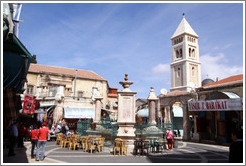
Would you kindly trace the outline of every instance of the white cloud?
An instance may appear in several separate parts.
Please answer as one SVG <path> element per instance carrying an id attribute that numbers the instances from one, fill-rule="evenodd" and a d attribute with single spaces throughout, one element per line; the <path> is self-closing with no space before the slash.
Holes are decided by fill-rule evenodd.
<path id="1" fill-rule="evenodd" d="M 152 68 L 153 75 L 154 74 L 166 73 L 170 72 L 170 64 L 158 64 L 158 65 Z"/>
<path id="2" fill-rule="evenodd" d="M 234 44 L 229 43 L 228 44 L 220 47 L 218 46 L 214 46 L 213 50 L 216 51 L 220 50 L 224 50 L 229 48 Z"/>
<path id="3" fill-rule="evenodd" d="M 200 57 L 200 61 L 202 64 L 201 68 L 202 72 L 202 77 L 203 79 L 207 78 L 207 74 L 208 76 L 208 77 L 214 80 L 216 80 L 216 76 L 217 77 L 220 79 L 222 79 L 233 75 L 242 74 L 243 72 L 243 66 L 233 66 L 225 62 L 230 62 L 230 60 L 226 59 L 225 55 L 222 53 L 214 56 L 213 56 L 209 54 L 206 54 Z"/>

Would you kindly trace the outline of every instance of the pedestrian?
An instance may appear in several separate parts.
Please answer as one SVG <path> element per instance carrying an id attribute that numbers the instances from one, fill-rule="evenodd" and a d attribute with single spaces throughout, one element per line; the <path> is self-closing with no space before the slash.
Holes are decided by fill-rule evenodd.
<path id="1" fill-rule="evenodd" d="M 42 126 L 43 127 L 38 130 L 39 134 L 39 136 L 37 146 L 36 157 L 36 161 L 39 161 L 39 152 L 41 146 L 42 148 L 41 157 L 41 161 L 44 160 L 45 146 L 46 146 L 47 138 L 49 131 L 50 130 L 46 127 L 47 125 L 47 123 L 45 122 L 43 122 Z"/>
<path id="2" fill-rule="evenodd" d="M 16 125 L 17 122 L 14 120 L 13 120 L 11 125 L 8 130 L 8 136 L 9 144 L 9 148 L 8 157 L 13 156 L 15 156 L 16 155 L 14 151 L 14 149 L 16 145 L 18 134 L 18 129 Z"/>
<path id="3" fill-rule="evenodd" d="M 34 125 L 33 128 L 30 133 L 31 141 L 32 145 L 31 152 L 31 157 L 32 159 L 35 158 L 34 151 L 35 147 L 37 147 L 38 137 L 39 133 L 36 125 Z"/>
<path id="4" fill-rule="evenodd" d="M 65 135 L 67 135 L 69 130 L 69 129 L 66 123 L 63 123 L 62 129 L 62 133 Z"/>
<path id="5" fill-rule="evenodd" d="M 180 130 L 178 128 L 177 133 L 178 131 L 178 137 L 182 136 L 180 134 Z"/>
<path id="6" fill-rule="evenodd" d="M 171 150 L 172 150 L 173 144 L 173 133 L 170 126 L 169 128 L 168 126 L 168 130 L 166 132 L 166 137 L 168 145 L 168 149 Z"/>
<path id="7" fill-rule="evenodd" d="M 59 122 L 56 127 L 55 134 L 56 134 L 61 132 L 61 126 Z"/>
<path id="8" fill-rule="evenodd" d="M 17 147 L 19 147 L 23 148 L 24 146 L 24 138 L 26 134 L 27 130 L 28 129 L 24 126 L 25 125 L 21 123 L 18 130 L 19 130 L 18 133 L 19 131 L 18 139 L 18 143 Z"/>
<path id="9" fill-rule="evenodd" d="M 229 162 L 232 163 L 242 163 L 243 161 L 243 134 L 242 130 L 234 130 L 231 135 L 232 141 L 233 141 L 229 148 Z"/>
<path id="10" fill-rule="evenodd" d="M 65 122 L 65 124 L 66 136 L 69 132 L 69 128 L 67 124 Z"/>

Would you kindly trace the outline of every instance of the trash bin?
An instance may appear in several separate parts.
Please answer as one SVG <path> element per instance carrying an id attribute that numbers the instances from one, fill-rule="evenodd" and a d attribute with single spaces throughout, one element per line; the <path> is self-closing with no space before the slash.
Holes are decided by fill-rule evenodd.
<path id="1" fill-rule="evenodd" d="M 178 142 L 177 138 L 174 137 L 173 142 L 173 148 L 178 148 Z"/>

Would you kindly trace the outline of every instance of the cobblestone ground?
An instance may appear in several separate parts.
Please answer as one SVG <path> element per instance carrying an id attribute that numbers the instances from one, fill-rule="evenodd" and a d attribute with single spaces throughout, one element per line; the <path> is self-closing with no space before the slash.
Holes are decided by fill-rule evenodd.
<path id="1" fill-rule="evenodd" d="M 153 153 L 151 152 L 147 155 L 136 155 L 136 156 L 131 153 L 132 149 L 128 149 L 128 156 L 122 156 L 116 155 L 114 156 L 112 152 L 113 148 L 107 144 L 105 146 L 103 152 L 94 152 L 91 154 L 87 152 L 83 152 L 81 149 L 77 150 L 68 150 L 68 148 L 61 148 L 60 146 L 56 145 L 54 141 L 50 141 L 52 142 L 47 142 L 45 155 L 46 155 L 45 160 L 41 161 L 36 161 L 30 158 L 30 154 L 31 146 L 30 142 L 25 142 L 25 148 L 20 149 L 16 149 L 16 156 L 12 157 L 7 157 L 7 149 L 4 150 L 3 157 L 3 163 L 66 163 L 80 163 L 84 164 L 89 163 L 126 163 L 179 163 L 228 163 L 229 148 L 226 146 L 222 146 L 203 144 L 194 143 L 188 142 L 180 142 L 178 148 L 176 148 L 171 151 L 165 150 L 161 153 Z"/>

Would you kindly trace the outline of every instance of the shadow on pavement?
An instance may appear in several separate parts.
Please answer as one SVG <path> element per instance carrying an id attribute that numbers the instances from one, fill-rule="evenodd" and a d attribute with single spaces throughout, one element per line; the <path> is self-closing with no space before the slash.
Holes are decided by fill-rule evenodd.
<path id="1" fill-rule="evenodd" d="M 25 147 L 21 148 L 15 148 L 15 154 L 17 155 L 8 157 L 8 150 L 9 150 L 8 148 L 4 148 L 3 151 L 3 163 L 28 163 L 28 159 L 26 154 L 27 148 Z"/>

